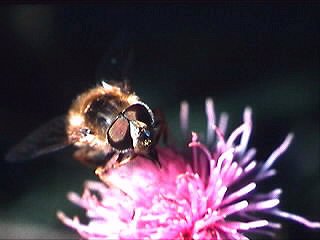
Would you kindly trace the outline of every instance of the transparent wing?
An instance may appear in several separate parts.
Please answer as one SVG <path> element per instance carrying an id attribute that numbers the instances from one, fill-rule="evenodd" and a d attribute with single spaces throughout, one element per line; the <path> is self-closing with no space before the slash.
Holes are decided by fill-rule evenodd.
<path id="1" fill-rule="evenodd" d="M 59 150 L 69 145 L 68 140 L 66 133 L 65 126 L 66 126 L 65 122 L 66 120 L 65 116 L 61 116 L 51 120 L 37 129 L 25 138 L 11 149 L 9 151 L 5 157 L 6 160 L 11 162 L 32 159 L 41 155 Z"/>

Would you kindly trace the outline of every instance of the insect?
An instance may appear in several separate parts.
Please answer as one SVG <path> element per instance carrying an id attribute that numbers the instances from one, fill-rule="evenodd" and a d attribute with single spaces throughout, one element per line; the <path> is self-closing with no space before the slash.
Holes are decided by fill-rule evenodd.
<path id="1" fill-rule="evenodd" d="M 73 102 L 66 116 L 57 118 L 44 125 L 23 140 L 9 151 L 6 157 L 7 160 L 22 160 L 36 157 L 43 154 L 58 150 L 70 145 L 78 147 L 73 156 L 78 160 L 87 164 L 99 166 L 104 165 L 108 168 L 116 167 L 129 161 L 137 155 L 142 155 L 159 164 L 155 147 L 158 142 L 160 137 L 164 130 L 160 120 L 156 119 L 154 112 L 131 90 L 126 82 L 118 83 L 110 83 L 102 82 L 101 84 L 86 91 L 78 96 Z"/>

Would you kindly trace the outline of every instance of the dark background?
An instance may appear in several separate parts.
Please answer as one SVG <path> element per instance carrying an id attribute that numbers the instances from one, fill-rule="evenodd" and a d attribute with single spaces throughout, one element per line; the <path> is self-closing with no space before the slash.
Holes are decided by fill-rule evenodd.
<path id="1" fill-rule="evenodd" d="M 314 220 L 320 220 L 319 95 L 320 91 L 319 76 L 319 4 L 277 4 L 273 5 L 253 4 L 217 4 L 213 5 L 179 4 L 164 5 L 158 4 L 109 4 L 88 6 L 50 5 L 13 5 L 0 7 L 0 87 L 0 125 L 1 157 L 14 144 L 35 128 L 55 116 L 65 113 L 74 97 L 80 92 L 98 83 L 97 68 L 121 31 L 129 32 L 129 40 L 135 51 L 134 65 L 130 78 L 132 86 L 140 97 L 152 107 L 160 107 L 166 115 L 174 136 L 179 140 L 178 121 L 180 100 L 188 100 L 191 105 L 192 129 L 200 132 L 205 129 L 204 101 L 207 96 L 213 96 L 218 112 L 227 111 L 231 119 L 229 131 L 239 124 L 244 106 L 251 105 L 254 115 L 254 132 L 250 143 L 258 148 L 258 159 L 263 160 L 284 138 L 288 132 L 295 132 L 295 139 L 289 150 L 276 164 L 279 174 L 271 186 L 284 188 L 281 209 L 299 214 Z M 71 154 L 64 152 L 42 157 L 29 163 L 8 164 L 0 159 L 0 238 L 77 238 L 55 218 L 55 213 L 59 208 L 71 215 L 81 212 L 64 197 L 69 190 L 81 192 L 83 180 L 95 177 L 92 171 L 71 160 Z M 284 221 L 284 228 L 279 234 L 279 239 L 306 239 L 315 238 L 320 234 L 297 224 Z"/>

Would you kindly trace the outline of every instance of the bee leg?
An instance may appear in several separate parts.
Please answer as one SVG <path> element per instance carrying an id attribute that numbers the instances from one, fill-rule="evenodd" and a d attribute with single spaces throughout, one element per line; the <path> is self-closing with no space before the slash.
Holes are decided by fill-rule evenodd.
<path id="1" fill-rule="evenodd" d="M 118 153 L 118 155 L 117 160 L 113 163 L 112 167 L 115 168 L 119 167 L 127 163 L 133 159 L 136 155 L 136 154 L 129 152 L 131 153 Z"/>
<path id="2" fill-rule="evenodd" d="M 160 168 L 162 168 L 161 164 L 158 157 L 158 153 L 156 149 L 154 148 L 152 148 L 148 153 L 147 157 L 157 166 Z"/>
<path id="3" fill-rule="evenodd" d="M 118 163 L 119 153 L 115 152 L 113 152 L 111 157 L 108 158 L 108 160 L 103 168 L 108 169 L 114 168 L 116 164 L 117 165 Z"/>
<path id="4" fill-rule="evenodd" d="M 156 134 L 154 140 L 155 144 L 156 142 L 157 144 L 162 136 L 162 141 L 166 146 L 168 143 L 168 127 L 164 114 L 158 109 L 156 109 L 153 111 L 156 119 L 155 122 L 153 126 L 156 130 Z"/>
<path id="5" fill-rule="evenodd" d="M 162 122 L 160 129 L 160 134 L 162 137 L 162 139 L 163 143 L 167 145 L 168 143 L 168 126 L 166 122 Z"/>

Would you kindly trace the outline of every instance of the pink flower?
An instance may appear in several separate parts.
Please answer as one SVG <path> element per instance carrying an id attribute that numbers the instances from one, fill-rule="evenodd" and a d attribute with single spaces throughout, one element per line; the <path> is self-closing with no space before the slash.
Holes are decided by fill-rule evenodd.
<path id="1" fill-rule="evenodd" d="M 189 144 L 191 151 L 191 156 L 179 154 L 167 147 L 158 149 L 161 169 L 146 158 L 138 157 L 122 167 L 108 170 L 99 168 L 96 172 L 102 182 L 89 181 L 85 185 L 84 194 L 80 197 L 75 192 L 68 195 L 69 200 L 85 209 L 89 220 L 88 225 L 81 224 L 77 218 L 71 219 L 65 216 L 62 212 L 58 212 L 58 216 L 64 224 L 76 230 L 83 238 L 90 239 L 235 239 L 247 239 L 247 233 L 274 235 L 274 230 L 282 228 L 279 223 L 268 220 L 271 215 L 293 220 L 311 228 L 320 228 L 320 222 L 312 222 L 293 214 L 285 212 L 279 209 L 280 197 L 282 190 L 278 188 L 268 192 L 260 192 L 258 187 L 262 184 L 262 181 L 275 175 L 277 171 L 272 168 L 275 161 L 285 152 L 293 138 L 292 134 L 288 135 L 280 146 L 276 148 L 265 162 L 254 161 L 255 149 L 247 147 L 252 129 L 251 112 L 249 108 L 245 109 L 243 117 L 243 123 L 225 139 L 225 132 L 227 125 L 227 114 L 221 114 L 219 121 L 216 125 L 212 99 L 208 99 L 206 103 L 208 125 L 207 142 L 212 142 L 216 138 L 213 150 L 200 142 L 196 133 L 192 133 L 192 140 Z M 181 126 L 185 133 L 188 126 L 188 103 L 181 103 Z"/>

